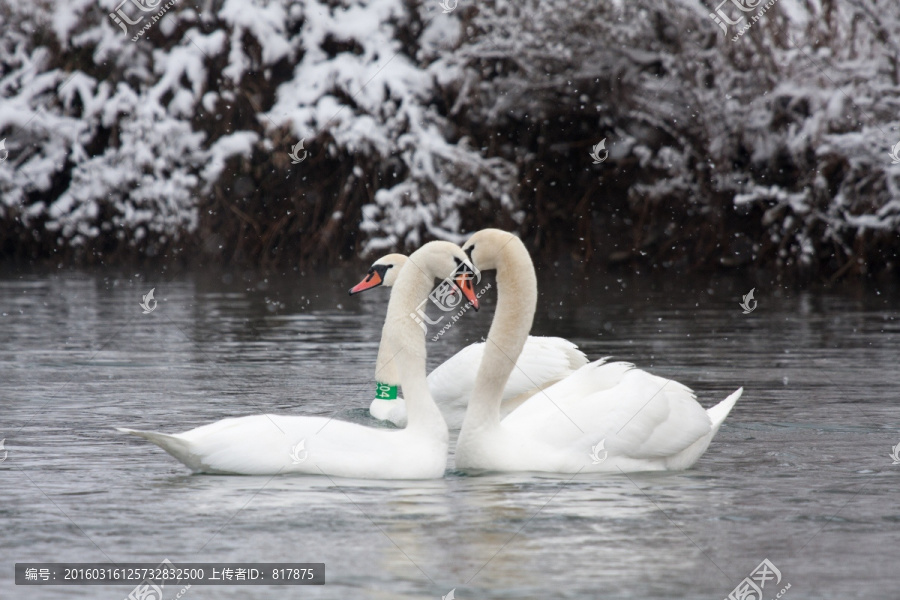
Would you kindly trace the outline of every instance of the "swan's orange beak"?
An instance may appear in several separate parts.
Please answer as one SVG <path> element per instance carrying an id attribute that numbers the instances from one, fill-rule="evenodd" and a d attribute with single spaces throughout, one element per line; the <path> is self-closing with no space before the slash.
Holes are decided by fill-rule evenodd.
<path id="1" fill-rule="evenodd" d="M 366 277 L 359 283 L 349 290 L 349 294 L 352 295 L 378 286 L 383 283 L 382 275 L 376 270 L 370 270 Z"/>
<path id="2" fill-rule="evenodd" d="M 456 284 L 462 292 L 467 301 L 471 304 L 477 312 L 479 307 L 478 299 L 474 290 L 473 280 L 475 276 L 472 272 L 465 270 L 457 275 L 455 279 Z"/>

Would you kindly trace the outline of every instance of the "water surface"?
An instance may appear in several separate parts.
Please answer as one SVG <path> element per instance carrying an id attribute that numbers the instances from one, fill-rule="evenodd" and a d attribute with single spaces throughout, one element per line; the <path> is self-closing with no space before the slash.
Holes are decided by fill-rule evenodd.
<path id="1" fill-rule="evenodd" d="M 900 443 L 898 291 L 872 285 L 843 290 L 792 290 L 721 277 L 700 279 L 599 276 L 574 280 L 544 272 L 534 334 L 566 336 L 593 358 L 612 355 L 695 388 L 702 404 L 710 406 L 741 385 L 746 392 L 701 461 L 690 471 L 654 474 L 554 476 L 527 474 L 468 476 L 453 472 L 451 456 L 445 479 L 425 482 L 332 480 L 322 477 L 237 477 L 192 475 L 161 449 L 114 432 L 116 425 L 176 432 L 227 417 L 265 412 L 331 416 L 366 422 L 374 359 L 388 295 L 384 289 L 350 298 L 345 294 L 361 273 L 337 270 L 325 274 L 189 273 L 154 278 L 81 272 L 0 276 L 0 431 L 9 454 L 0 467 L 2 541 L 0 556 L 0 599 L 124 598 L 131 587 L 15 587 L 12 563 L 32 561 L 190 561 L 325 562 L 328 585 L 305 588 L 194 586 L 185 598 L 436 598 L 455 588 L 455 598 L 722 599 L 766 557 L 792 586 L 784 598 L 896 598 L 896 548 L 900 546 L 899 467 L 891 465 L 891 446 Z M 494 302 L 490 295 L 482 312 L 467 315 L 428 350 L 432 367 L 487 332 Z M 159 305 L 152 314 L 141 314 L 140 299 L 153 286 Z M 758 308 L 744 315 L 737 302 L 755 285 Z"/>

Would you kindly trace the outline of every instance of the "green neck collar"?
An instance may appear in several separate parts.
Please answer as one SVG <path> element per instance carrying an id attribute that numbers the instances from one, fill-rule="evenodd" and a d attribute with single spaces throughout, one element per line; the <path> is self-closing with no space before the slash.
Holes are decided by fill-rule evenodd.
<path id="1" fill-rule="evenodd" d="M 398 386 L 393 386 L 380 382 L 376 382 L 376 387 L 375 398 L 383 400 L 395 400 L 398 396 Z"/>

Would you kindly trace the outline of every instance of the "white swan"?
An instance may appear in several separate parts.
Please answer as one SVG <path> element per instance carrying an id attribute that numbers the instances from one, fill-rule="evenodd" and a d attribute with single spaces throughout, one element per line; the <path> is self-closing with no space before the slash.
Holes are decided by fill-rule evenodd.
<path id="1" fill-rule="evenodd" d="M 536 392 L 569 376 L 588 362 L 587 357 L 572 343 L 562 338 L 529 336 L 503 391 L 501 409 L 501 414 L 505 415 Z M 459 429 L 469 399 L 474 389 L 476 374 L 484 352 L 485 342 L 476 342 L 464 348 L 433 370 L 427 377 L 428 386 L 433 398 L 441 409 L 450 429 Z M 389 421 L 403 428 L 407 420 L 405 401 L 397 395 L 396 388 L 385 384 L 377 375 L 386 371 L 385 349 L 381 344 L 376 363 L 376 395 L 369 407 L 370 414 L 377 419 Z M 349 291 L 351 295 L 380 286 L 391 287 L 408 259 L 404 254 L 389 254 L 374 262 L 363 280 Z"/>
<path id="2" fill-rule="evenodd" d="M 690 389 L 678 383 L 648 374 L 627 363 L 598 361 L 584 366 L 564 380 L 532 396 L 501 421 L 500 408 L 503 388 L 530 331 L 537 298 L 536 280 L 531 258 L 519 238 L 499 230 L 483 230 L 473 235 L 463 246 L 478 270 L 497 269 L 498 302 L 481 365 L 476 376 L 476 388 L 465 415 L 456 450 L 456 468 L 464 470 L 566 472 L 672 470 L 689 468 L 702 454 L 742 392 L 741 388 L 707 412 L 699 405 Z"/>
<path id="3" fill-rule="evenodd" d="M 282 473 L 325 474 L 346 477 L 384 479 L 418 479 L 442 477 L 446 468 L 448 444 L 448 429 L 440 411 L 430 396 L 425 379 L 426 358 L 424 333 L 409 315 L 431 290 L 435 279 L 452 276 L 460 263 L 470 266 L 468 259 L 457 246 L 448 242 L 429 242 L 408 258 L 417 268 L 405 269 L 397 279 L 392 292 L 383 331 L 383 342 L 398 379 L 389 382 L 402 385 L 409 412 L 408 426 L 401 430 L 374 428 L 324 417 L 263 415 L 229 418 L 182 433 L 171 435 L 147 431 L 119 430 L 140 436 L 156 444 L 196 472 L 227 474 L 267 475 Z M 465 286 L 460 275 L 460 284 L 467 298 L 478 306 L 470 284 Z"/>

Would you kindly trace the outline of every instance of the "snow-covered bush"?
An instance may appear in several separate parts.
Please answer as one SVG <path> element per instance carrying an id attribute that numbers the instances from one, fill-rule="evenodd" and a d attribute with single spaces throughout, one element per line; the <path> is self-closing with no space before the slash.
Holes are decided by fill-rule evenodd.
<path id="1" fill-rule="evenodd" d="M 724 32 L 710 17 L 714 0 L 547 0 L 462 2 L 448 14 L 437 0 L 169 0 L 157 23 L 134 7 L 164 5 L 154 0 L 42 0 L 32 4 L 0 1 L 0 131 L 10 155 L 0 166 L 0 243 L 7 254 L 110 260 L 121 256 L 176 255 L 198 247 L 224 260 L 279 262 L 335 261 L 353 254 L 412 249 L 432 237 L 459 241 L 466 232 L 489 225 L 516 229 L 529 238 L 530 247 L 551 257 L 566 251 L 583 260 L 644 263 L 661 268 L 755 265 L 827 277 L 897 270 L 900 222 L 899 168 L 887 153 L 899 141 L 900 5 L 869 0 L 778 0 L 746 33 Z M 599 165 L 588 154 L 604 138 L 609 156 Z"/>
<path id="2" fill-rule="evenodd" d="M 899 165 L 893 165 L 887 150 L 900 140 L 898 125 L 898 51 L 900 4 L 875 5 L 869 1 L 808 3 L 780 0 L 741 37 L 723 33 L 710 17 L 714 3 L 634 1 L 569 2 L 561 0 L 514 2 L 497 0 L 483 3 L 467 24 L 467 39 L 458 52 L 479 84 L 467 86 L 469 110 L 479 116 L 476 126 L 486 130 L 481 143 L 493 143 L 497 153 L 517 165 L 524 181 L 519 199 L 528 216 L 524 224 L 547 246 L 569 247 L 582 259 L 598 255 L 612 261 L 637 261 L 660 267 L 743 265 L 771 266 L 792 274 L 897 271 L 900 247 Z M 594 166 L 588 151 L 604 138 L 610 159 Z"/>
<path id="3" fill-rule="evenodd" d="M 436 102 L 440 86 L 460 74 L 441 62 L 441 54 L 458 42 L 459 21 L 433 8 L 396 0 L 305 1 L 227 0 L 197 4 L 148 0 L 80 2 L 55 0 L 29 5 L 0 2 L 0 90 L 0 137 L 7 136 L 10 159 L 0 166 L 1 216 L 4 240 L 86 258 L 132 250 L 151 256 L 197 243 L 214 252 L 266 261 L 277 247 L 300 250 L 290 260 L 320 257 L 326 240 L 334 257 L 351 246 L 359 231 L 364 232 L 362 249 L 413 248 L 429 237 L 456 239 L 478 223 L 465 223 L 464 210 L 473 203 L 490 202 L 512 213 L 513 168 L 462 138 Z M 287 155 L 301 138 L 309 152 L 308 161 L 295 167 Z M 157 23 L 140 6 L 168 7 Z M 340 171 L 337 178 L 321 171 Z"/>

